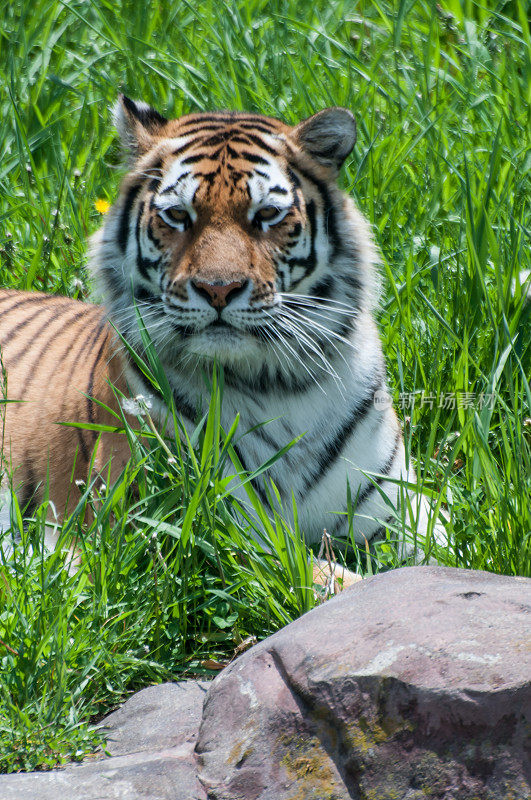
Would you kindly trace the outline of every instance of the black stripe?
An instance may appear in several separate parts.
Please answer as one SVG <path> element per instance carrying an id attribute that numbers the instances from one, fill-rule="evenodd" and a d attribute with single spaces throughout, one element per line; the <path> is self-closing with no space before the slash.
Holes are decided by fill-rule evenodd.
<path id="1" fill-rule="evenodd" d="M 266 494 L 258 478 L 251 481 L 251 483 L 256 493 L 264 505 L 269 506 Z M 248 475 L 252 470 L 249 470 L 243 457 L 240 449 L 235 445 L 234 449 L 243 468 Z"/>
<path id="2" fill-rule="evenodd" d="M 20 507 L 22 512 L 25 517 L 33 517 L 39 500 L 37 493 L 39 485 L 33 467 L 32 459 L 26 451 L 22 460 L 22 463 L 26 471 L 25 479 L 21 489 Z"/>
<path id="3" fill-rule="evenodd" d="M 383 483 L 391 468 L 395 458 L 402 437 L 399 429 L 396 434 L 394 445 L 390 455 L 381 469 L 373 471 L 380 473 L 382 477 L 373 478 L 361 493 L 358 494 L 356 502 L 356 511 L 367 500 L 376 489 L 376 487 Z"/>
<path id="4" fill-rule="evenodd" d="M 349 287 L 355 290 L 356 297 L 358 296 L 362 288 L 362 284 L 360 280 L 353 274 L 342 274 L 341 278 Z M 357 256 L 355 260 L 358 260 Z"/>
<path id="5" fill-rule="evenodd" d="M 194 155 L 189 156 L 181 160 L 182 165 L 195 163 L 209 157 L 208 154 L 203 153 L 199 153 Z"/>
<path id="6" fill-rule="evenodd" d="M 231 133 L 229 140 L 231 144 L 235 144 L 251 145 L 252 147 L 252 142 L 250 142 L 248 134 L 244 131 L 240 130 L 235 131 Z"/>
<path id="7" fill-rule="evenodd" d="M 188 149 L 194 144 L 196 143 L 196 139 L 192 139 L 192 140 L 184 144 L 172 151 L 173 156 L 177 156 L 179 155 Z"/>
<path id="8" fill-rule="evenodd" d="M 178 132 L 184 136 L 188 136 L 199 137 L 202 133 L 207 132 L 214 131 L 218 131 L 222 130 L 225 125 L 222 121 L 218 123 L 204 124 L 188 123 L 184 126 L 185 130 Z"/>
<path id="9" fill-rule="evenodd" d="M 262 115 L 235 111 L 220 111 L 216 112 L 198 113 L 189 115 L 189 119 L 181 123 L 182 127 L 187 127 L 188 125 L 215 122 L 227 124 L 247 124 L 253 126 L 256 124 L 261 124 L 267 126 L 271 126 L 271 130 L 276 130 L 276 123 L 271 123 L 265 118 Z"/>
<path id="10" fill-rule="evenodd" d="M 253 147 L 253 136 L 246 130 L 241 129 L 231 133 L 229 139 L 231 143 L 237 143 L 242 144 Z"/>
<path id="11" fill-rule="evenodd" d="M 269 123 L 266 123 L 262 121 L 255 123 L 241 122 L 240 127 L 245 129 L 256 130 L 264 133 L 268 135 L 274 135 L 278 133 L 277 127 L 271 124 L 269 128 L 264 126 Z"/>
<path id="12" fill-rule="evenodd" d="M 82 317 L 86 315 L 86 308 L 80 310 L 76 308 L 73 316 L 69 316 L 64 320 L 66 314 L 47 320 L 33 335 L 32 339 L 26 346 L 23 352 L 26 353 L 30 348 L 34 348 L 36 343 L 39 342 L 41 336 L 51 323 L 58 320 L 62 323 L 62 327 L 58 330 L 49 331 L 49 335 L 42 341 L 41 346 L 36 350 L 32 349 L 35 354 L 30 365 L 26 367 L 26 378 L 19 392 L 19 399 L 25 400 L 28 388 L 36 377 L 42 356 L 46 351 L 55 335 L 63 332 Z M 14 409 L 15 413 L 25 404 L 16 404 Z M 18 353 L 16 357 L 20 357 Z M 57 366 L 57 359 L 55 363 Z"/>
<path id="13" fill-rule="evenodd" d="M 136 283 L 134 290 L 134 297 L 136 301 L 140 303 L 144 303 L 149 302 L 155 305 L 161 303 L 161 297 L 152 294 L 146 287 Z"/>
<path id="14" fill-rule="evenodd" d="M 302 229 L 302 225 L 300 221 L 297 221 L 294 226 L 292 230 L 288 232 L 288 236 L 293 239 L 298 239 L 300 236 Z"/>
<path id="15" fill-rule="evenodd" d="M 216 177 L 219 173 L 219 170 L 213 170 L 215 171 L 205 172 L 195 171 L 195 177 L 204 179 L 202 180 L 210 185 L 209 186 L 213 183 Z"/>
<path id="16" fill-rule="evenodd" d="M 256 391 L 256 387 L 247 379 L 240 382 L 237 387 L 232 382 L 226 380 L 225 366 L 224 371 L 224 378 L 225 384 L 237 389 L 240 393 L 247 397 L 260 409 L 264 411 L 264 417 L 265 415 L 265 407 L 262 401 L 263 397 L 262 393 Z"/>
<path id="17" fill-rule="evenodd" d="M 279 152 L 267 144 L 258 136 L 256 136 L 251 133 L 247 133 L 246 136 L 256 145 L 263 150 L 277 157 L 279 156 Z"/>
<path id="18" fill-rule="evenodd" d="M 335 286 L 335 282 L 333 276 L 326 276 L 308 290 L 309 295 L 310 294 L 324 299 L 329 298 Z M 326 311 L 326 305 L 324 305 L 319 307 Z"/>
<path id="19" fill-rule="evenodd" d="M 4 347 L 24 328 L 44 312 L 50 310 L 50 303 L 40 295 L 39 299 L 43 305 L 29 316 L 24 319 L 8 330 L 1 340 L 0 345 Z M 26 344 L 25 349 L 16 354 L 17 359 L 26 352 L 27 348 L 33 345 L 33 338 Z M 51 320 L 57 315 L 55 314 L 47 319 Z"/>
<path id="20" fill-rule="evenodd" d="M 73 375 L 79 364 L 79 357 L 84 353 L 90 350 L 99 337 L 107 322 L 101 315 L 96 326 L 89 328 L 89 333 L 83 342 L 76 356 L 73 361 L 65 383 L 65 387 L 69 387 L 72 383 Z M 88 464 L 90 455 L 83 437 L 83 433 L 82 429 L 76 428 L 77 434 L 82 457 Z M 72 350 L 77 339 L 73 342 L 69 343 L 68 347 L 57 361 L 57 365 L 62 364 L 63 360 Z M 63 422 L 72 421 L 64 419 L 65 413 L 65 400 L 64 400 L 58 417 L 58 421 Z M 87 329 L 84 326 L 79 333 L 86 333 Z"/>
<path id="21" fill-rule="evenodd" d="M 202 123 L 215 122 L 222 124 L 227 124 L 233 122 L 233 117 L 231 116 L 231 112 L 226 113 L 222 112 L 215 112 L 211 113 L 207 113 L 203 114 L 199 113 L 190 116 L 190 119 L 181 123 L 182 127 L 186 127 L 189 125 L 201 125 Z"/>
<path id="22" fill-rule="evenodd" d="M 368 392 L 350 411 L 345 421 L 340 429 L 335 435 L 331 441 L 327 441 L 322 447 L 320 453 L 314 455 L 314 459 L 317 463 L 317 467 L 310 476 L 305 479 L 304 488 L 300 491 L 303 495 L 322 479 L 325 473 L 330 470 L 338 459 L 358 425 L 367 414 L 373 406 L 374 394 L 382 386 L 382 375 L 378 373 Z"/>
<path id="23" fill-rule="evenodd" d="M 20 299 L 16 300 L 23 293 L 16 291 L 2 291 L 0 294 L 0 304 L 9 301 L 14 301 L 12 308 L 14 309 L 26 303 L 35 303 L 38 299 L 43 300 L 42 295 L 35 294 L 30 296 L 26 294 Z M 8 313 L 12 309 L 8 309 L 7 312 L 1 312 L 4 313 Z"/>
<path id="24" fill-rule="evenodd" d="M 66 313 L 68 309 L 72 307 L 72 305 L 70 301 L 65 309 L 64 305 L 63 305 L 60 316 L 56 311 L 46 316 L 45 320 L 31 335 L 19 351 L 9 354 L 9 361 L 18 361 L 34 348 L 36 343 L 44 332 L 53 322 Z M 36 317 L 41 315 L 41 312 L 49 310 L 47 307 L 44 307 L 30 317 L 29 321 L 31 322 Z M 22 322 L 17 328 L 23 327 Z"/>
<path id="25" fill-rule="evenodd" d="M 140 182 L 135 184 L 128 189 L 121 207 L 120 218 L 117 240 L 122 253 L 125 253 L 127 246 L 129 235 L 129 229 L 130 215 L 136 199 L 144 183 Z"/>
<path id="26" fill-rule="evenodd" d="M 255 125 L 262 125 L 268 128 L 267 134 L 278 133 L 279 120 L 270 121 L 262 115 L 245 112 L 235 112 L 236 119 L 235 122 L 243 127 L 254 128 Z"/>
<path id="27" fill-rule="evenodd" d="M 127 363 L 130 370 L 134 373 L 144 390 L 146 394 L 155 394 L 160 401 L 164 404 L 164 399 L 163 394 L 150 383 L 148 383 L 143 373 L 133 359 L 127 353 Z M 198 415 L 198 411 L 187 401 L 185 397 L 178 393 L 174 386 L 171 386 L 177 412 L 186 417 L 190 422 L 196 422 Z"/>
<path id="28" fill-rule="evenodd" d="M 88 421 L 93 424 L 95 421 L 93 397 L 92 397 L 94 389 L 94 377 L 98 365 L 109 337 L 109 331 L 106 331 L 106 334 L 93 361 L 88 380 L 86 395 Z M 98 437 L 98 431 L 91 431 L 93 442 L 95 444 Z"/>
<path id="29" fill-rule="evenodd" d="M 198 414 L 198 409 L 194 409 L 194 407 L 180 394 L 176 390 L 172 385 L 172 391 L 175 404 L 177 411 L 188 418 L 189 420 L 193 422 L 197 420 Z"/>
<path id="30" fill-rule="evenodd" d="M 2 315 L 8 314 L 14 310 L 25 305 L 38 303 L 57 302 L 68 299 L 60 296 L 46 295 L 39 293 L 26 295 L 15 302 L 7 309 L 2 311 Z M 14 300 L 22 294 L 21 292 L 14 291 L 6 294 L 0 297 L 0 303 L 9 300 Z"/>
<path id="31" fill-rule="evenodd" d="M 348 534 L 348 518 L 346 513 L 338 515 L 336 520 L 333 525 L 327 526 L 327 531 L 332 537 L 337 536 L 342 538 L 346 538 Z M 392 514 L 386 517 L 380 527 L 375 530 L 370 536 L 369 542 L 370 546 L 379 541 L 385 540 L 385 533 L 386 529 L 391 522 L 395 520 L 395 516 Z M 345 531 L 343 534 L 340 529 L 341 527 L 345 527 Z"/>
<path id="32" fill-rule="evenodd" d="M 308 182 L 313 183 L 321 195 L 323 202 L 323 219 L 325 223 L 327 234 L 332 243 L 332 257 L 336 256 L 342 247 L 342 243 L 338 233 L 336 221 L 336 211 L 333 203 L 326 183 L 308 171 L 297 165 L 292 165 Z"/>
<path id="33" fill-rule="evenodd" d="M 116 301 L 121 296 L 124 291 L 124 284 L 122 276 L 113 266 L 105 266 L 100 269 L 100 274 L 103 280 L 108 293 L 108 300 Z"/>
<path id="34" fill-rule="evenodd" d="M 122 95 L 122 102 L 129 114 L 139 121 L 141 125 L 149 131 L 151 131 L 166 124 L 168 120 L 151 107 L 141 107 L 124 95 Z"/>
<path id="35" fill-rule="evenodd" d="M 287 189 L 278 185 L 274 185 L 276 186 L 270 187 L 269 192 L 272 193 L 276 193 L 284 195 L 287 195 L 288 193 Z"/>
<path id="36" fill-rule="evenodd" d="M 209 158 L 211 160 L 215 161 L 219 157 L 222 152 L 223 148 L 223 145 L 214 151 L 210 153 Z"/>
<path id="37" fill-rule="evenodd" d="M 307 203 L 307 214 L 310 225 L 310 232 L 311 246 L 310 253 L 307 258 L 290 257 L 285 261 L 290 270 L 299 265 L 305 269 L 304 274 L 298 279 L 291 283 L 290 289 L 295 288 L 315 270 L 316 264 L 316 252 L 315 248 L 316 228 L 315 202 L 312 200 Z"/>
<path id="38" fill-rule="evenodd" d="M 278 133 L 274 128 L 268 129 L 262 126 L 244 122 L 238 121 L 234 123 L 226 121 L 220 121 L 216 123 L 189 123 L 184 126 L 182 131 L 178 131 L 180 135 L 194 137 L 197 142 L 204 140 L 205 134 L 211 135 L 222 134 L 226 137 L 230 136 L 230 138 L 236 141 L 242 141 L 244 137 L 248 137 L 248 130 L 262 132 L 268 135 L 274 135 Z"/>
<path id="39" fill-rule="evenodd" d="M 233 134 L 232 130 L 229 128 L 222 128 L 219 132 L 201 140 L 201 146 L 206 147 L 211 147 L 219 145 L 225 145 L 228 140 L 232 138 Z"/>
<path id="40" fill-rule="evenodd" d="M 263 443 L 267 445 L 273 449 L 273 451 L 278 451 L 279 447 L 279 444 L 277 440 L 267 432 L 265 425 L 261 425 L 253 430 L 252 435 L 260 439 Z M 293 440 L 294 436 L 292 435 L 289 439 Z M 287 461 L 286 456 L 284 456 L 284 461 Z"/>
<path id="41" fill-rule="evenodd" d="M 341 337 L 345 337 L 354 329 L 355 325 L 355 317 L 347 318 L 344 317 L 340 322 L 339 326 L 332 329 L 336 334 Z"/>
<path id="42" fill-rule="evenodd" d="M 135 235 L 137 247 L 137 254 L 136 265 L 140 274 L 148 283 L 150 279 L 150 271 L 156 271 L 161 261 L 161 257 L 154 260 L 145 257 L 142 251 L 140 238 L 141 224 L 141 218 L 145 207 L 145 203 L 141 202 L 137 213 L 135 229 Z"/>
<path id="43" fill-rule="evenodd" d="M 148 166 L 142 169 L 144 170 L 141 170 L 145 173 L 149 171 L 154 170 L 162 171 L 162 167 L 163 163 L 162 158 L 159 156 L 155 161 Z M 152 176 L 155 177 L 157 176 Z"/>
<path id="44" fill-rule="evenodd" d="M 269 161 L 261 156 L 255 154 L 248 151 L 243 151 L 243 150 L 239 153 L 239 157 L 249 161 L 253 163 L 256 163 L 268 166 L 271 165 Z M 286 193 L 286 190 L 283 191 Z M 279 187 L 275 187 L 278 189 Z"/>
<path id="45" fill-rule="evenodd" d="M 263 366 L 259 373 L 251 378 L 243 380 L 238 372 L 234 371 L 226 364 L 224 370 L 225 384 L 244 393 L 251 388 L 258 395 L 265 393 L 284 392 L 290 394 L 299 394 L 307 390 L 313 383 L 313 378 L 305 372 L 303 375 L 293 375 L 286 376 L 284 368 L 280 365 L 275 365 L 273 375 L 267 366 Z"/>
<path id="46" fill-rule="evenodd" d="M 161 193 L 160 191 L 160 196 L 164 196 L 164 195 L 174 191 L 176 187 L 181 180 L 189 175 L 190 175 L 190 170 L 188 170 L 181 174 L 177 179 L 174 184 L 165 188 Z"/>
<path id="47" fill-rule="evenodd" d="M 293 186 L 294 194 L 296 189 L 301 187 L 301 183 L 299 178 L 296 174 L 292 169 L 288 167 L 288 176 Z"/>
<path id="48" fill-rule="evenodd" d="M 153 219 L 151 216 L 148 220 L 148 224 L 146 230 L 147 235 L 150 240 L 156 248 L 160 249 L 162 247 L 161 243 L 157 238 L 154 233 L 153 228 Z"/>
<path id="49" fill-rule="evenodd" d="M 163 162 L 161 157 L 159 157 L 148 166 L 144 167 L 140 177 L 146 177 L 151 179 L 148 185 L 148 190 L 154 193 L 159 186 L 163 176 L 162 169 Z M 151 174 L 152 170 L 160 174 L 154 174 L 156 175 Z"/>
<path id="50" fill-rule="evenodd" d="M 229 142 L 227 142 L 226 146 L 226 150 L 228 154 L 229 157 L 233 159 L 242 159 L 242 157 L 241 153 L 233 148 Z"/>

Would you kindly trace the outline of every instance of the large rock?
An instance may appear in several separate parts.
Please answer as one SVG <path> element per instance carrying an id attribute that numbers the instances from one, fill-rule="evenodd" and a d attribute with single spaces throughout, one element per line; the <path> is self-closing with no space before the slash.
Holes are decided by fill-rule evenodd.
<path id="1" fill-rule="evenodd" d="M 369 800 L 519 800 L 530 797 L 525 748 L 531 709 L 530 668 L 530 580 L 436 567 L 417 567 L 397 570 L 368 579 L 308 614 L 255 647 L 220 674 L 208 692 L 197 746 L 201 779 L 210 800 L 339 800 L 350 798 Z"/>
<path id="2" fill-rule="evenodd" d="M 112 757 L 49 773 L 0 777 L 0 800 L 170 800 L 451 800 L 529 800 L 529 762 L 525 760 L 526 737 L 529 746 L 531 639 L 529 621 L 531 580 L 435 567 L 415 567 L 390 572 L 363 581 L 262 642 L 225 669 L 208 688 L 199 682 L 151 687 L 137 694 L 106 720 Z"/>

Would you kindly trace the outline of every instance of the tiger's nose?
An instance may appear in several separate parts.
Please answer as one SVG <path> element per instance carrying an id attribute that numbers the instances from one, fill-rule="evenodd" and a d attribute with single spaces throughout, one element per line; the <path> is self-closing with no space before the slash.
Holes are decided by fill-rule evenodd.
<path id="1" fill-rule="evenodd" d="M 192 284 L 195 290 L 207 300 L 212 307 L 221 309 L 227 306 L 229 302 L 235 298 L 245 287 L 248 281 L 239 282 L 235 281 L 228 283 L 211 283 L 200 281 L 192 280 Z"/>

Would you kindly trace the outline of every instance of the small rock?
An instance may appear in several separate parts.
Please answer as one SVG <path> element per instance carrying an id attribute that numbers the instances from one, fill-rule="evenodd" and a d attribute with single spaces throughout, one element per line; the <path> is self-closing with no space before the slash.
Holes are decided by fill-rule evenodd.
<path id="1" fill-rule="evenodd" d="M 197 778 L 194 748 L 208 682 L 187 681 L 149 687 L 132 696 L 122 707 L 107 717 L 104 726 L 107 731 L 107 747 L 112 757 L 91 758 L 89 762 L 64 769 L 45 772 L 0 776 L 0 800 L 206 800 L 206 794 Z"/>
<path id="2" fill-rule="evenodd" d="M 114 756 L 118 756 L 146 751 L 161 750 L 195 742 L 201 718 L 203 704 L 210 681 L 189 681 L 151 686 L 136 693 L 120 708 L 106 717 L 103 726 L 107 741 L 106 749 Z"/>

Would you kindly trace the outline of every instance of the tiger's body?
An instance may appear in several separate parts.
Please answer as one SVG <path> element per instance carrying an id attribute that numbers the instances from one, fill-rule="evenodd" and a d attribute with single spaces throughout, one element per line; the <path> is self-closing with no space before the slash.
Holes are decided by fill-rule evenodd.
<path id="1" fill-rule="evenodd" d="M 136 303 L 157 350 L 185 424 L 193 425 L 198 409 L 207 405 L 203 373 L 215 360 L 224 367 L 223 423 L 228 426 L 239 412 L 241 432 L 253 429 L 240 443 L 239 456 L 246 469 L 253 470 L 302 432 L 304 437 L 268 472 L 290 508 L 292 492 L 297 502 L 300 523 L 309 541 L 319 540 L 325 527 L 331 534 L 345 534 L 345 517 L 331 512 L 345 511 L 348 479 L 357 510 L 356 538 L 370 540 L 391 514 L 382 492 L 396 506 L 398 491 L 393 479 L 415 477 L 406 464 L 400 425 L 391 406 L 374 404 L 375 393 L 386 393 L 385 365 L 373 313 L 377 300 L 376 253 L 370 229 L 350 198 L 336 187 L 337 171 L 355 143 L 355 121 L 346 109 L 328 109 L 293 127 L 273 118 L 237 113 L 193 114 L 169 122 L 147 106 L 122 97 L 116 112 L 117 127 L 131 154 L 131 169 L 101 231 L 93 238 L 91 266 L 100 278 L 106 310 L 68 300 L 6 293 L 0 296 L 0 344 L 8 375 L 8 397 L 26 402 L 7 406 L 5 441 L 26 495 L 45 479 L 49 467 L 52 495 L 59 510 L 65 508 L 73 454 L 77 452 L 76 477 L 84 477 L 94 442 L 93 434 L 54 425 L 60 421 L 98 422 L 103 412 L 90 398 L 115 403 L 107 380 L 117 381 L 119 390 L 145 395 L 152 393 L 106 322 L 107 315 L 134 348 L 142 349 L 135 308 Z M 116 470 L 127 457 L 119 437 L 108 436 L 97 457 L 103 465 L 114 447 Z M 154 413 L 163 420 L 166 408 L 154 397 Z M 426 529 L 424 501 L 418 527 Z M 49 400 L 44 389 L 47 383 L 55 388 Z"/>
<path id="2" fill-rule="evenodd" d="M 7 377 L 7 403 L 3 408 L 2 420 L 4 464 L 18 493 L 21 506 L 31 508 L 41 499 L 44 486 L 48 483 L 50 496 L 59 515 L 71 510 L 80 498 L 74 481 L 86 482 L 97 435 L 91 431 L 58 425 L 62 422 L 79 422 L 86 424 L 116 425 L 116 420 L 91 398 L 96 398 L 109 407 L 115 407 L 116 401 L 110 383 L 125 390 L 120 349 L 116 347 L 115 333 L 101 307 L 65 298 L 38 293 L 0 290 L 0 344 L 2 361 Z M 114 470 L 115 475 L 128 455 L 127 443 L 120 438 L 103 434 L 94 466 L 103 467 L 114 449 L 116 456 Z"/>

